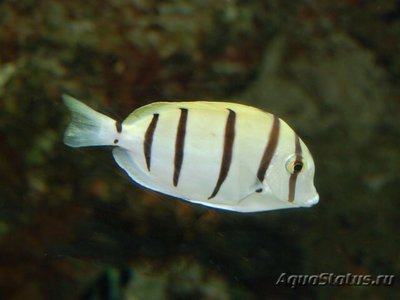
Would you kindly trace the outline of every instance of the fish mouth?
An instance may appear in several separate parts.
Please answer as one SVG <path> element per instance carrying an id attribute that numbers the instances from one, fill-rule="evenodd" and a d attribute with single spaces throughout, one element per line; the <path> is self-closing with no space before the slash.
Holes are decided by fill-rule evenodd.
<path id="1" fill-rule="evenodd" d="M 317 194 L 316 196 L 308 200 L 304 203 L 304 207 L 305 206 L 309 207 L 314 205 L 318 203 L 319 201 L 319 195 Z"/>

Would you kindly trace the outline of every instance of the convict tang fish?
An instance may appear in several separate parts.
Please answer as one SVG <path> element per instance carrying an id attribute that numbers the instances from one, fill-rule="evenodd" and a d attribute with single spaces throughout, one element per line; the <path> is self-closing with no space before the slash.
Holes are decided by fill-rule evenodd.
<path id="1" fill-rule="evenodd" d="M 198 101 L 194 102 L 157 102 L 139 108 L 133 112 L 121 123 L 92 109 L 74 98 L 64 95 L 62 99 L 72 114 L 72 120 L 65 132 L 64 140 L 65 144 L 72 147 L 95 146 L 105 145 L 114 146 L 113 155 L 116 162 L 134 181 L 147 188 L 195 203 L 217 208 L 241 212 L 250 212 L 299 207 L 308 207 L 318 202 L 319 198 L 313 182 L 315 168 L 313 159 L 307 147 L 298 136 L 284 121 L 273 115 L 252 107 L 235 103 Z"/>

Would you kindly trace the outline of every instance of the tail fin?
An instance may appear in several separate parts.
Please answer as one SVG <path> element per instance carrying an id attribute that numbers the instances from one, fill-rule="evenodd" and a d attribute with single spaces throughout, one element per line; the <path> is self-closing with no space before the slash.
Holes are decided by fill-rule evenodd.
<path id="1" fill-rule="evenodd" d="M 112 145 L 117 133 L 114 120 L 102 114 L 97 112 L 81 102 L 68 95 L 63 95 L 63 101 L 72 114 L 72 119 L 64 134 L 64 143 L 71 147 L 93 146 L 104 145 Z"/>

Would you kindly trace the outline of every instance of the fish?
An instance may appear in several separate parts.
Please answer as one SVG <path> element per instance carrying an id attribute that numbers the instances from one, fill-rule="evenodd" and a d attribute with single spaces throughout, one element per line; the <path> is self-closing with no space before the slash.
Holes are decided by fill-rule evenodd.
<path id="1" fill-rule="evenodd" d="M 310 207 L 320 200 L 314 184 L 315 165 L 311 154 L 307 147 L 297 134 L 280 118 L 257 108 L 237 103 L 210 101 L 156 102 L 135 109 L 122 123 L 94 110 L 82 102 L 68 95 L 63 95 L 63 102 L 73 115 L 64 135 L 64 143 L 71 147 L 104 146 L 113 146 L 112 154 L 116 162 L 134 182 L 149 189 L 197 204 L 217 209 L 246 213 L 301 207 Z"/>

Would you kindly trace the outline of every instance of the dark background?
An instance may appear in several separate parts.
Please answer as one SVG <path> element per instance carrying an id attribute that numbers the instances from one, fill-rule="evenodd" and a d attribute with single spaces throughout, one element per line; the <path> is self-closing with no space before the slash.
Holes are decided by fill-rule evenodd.
<path id="1" fill-rule="evenodd" d="M 400 292 L 399 283 L 393 286 L 275 287 L 279 274 L 318 274 L 322 272 L 365 274 L 394 274 L 400 281 L 400 212 L 400 147 L 400 2 L 394 0 L 372 1 L 350 0 L 250 1 L 152 0 L 62 1 L 4 0 L 0 4 L 0 299 L 366 299 L 394 299 Z M 72 149 L 62 144 L 62 136 L 70 116 L 61 101 L 61 93 L 67 93 L 110 116 L 121 120 L 137 107 L 158 100 L 220 100 L 241 102 L 275 113 L 295 128 L 313 154 L 316 165 L 315 183 L 320 195 L 320 203 L 314 208 L 243 214 L 203 208 L 146 190 L 133 183 L 114 163 L 109 148 Z"/>

